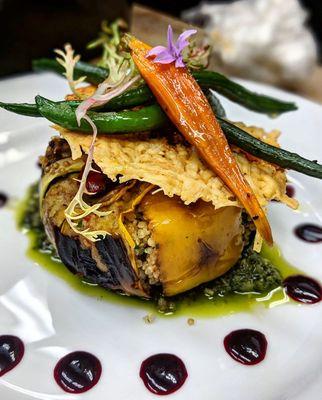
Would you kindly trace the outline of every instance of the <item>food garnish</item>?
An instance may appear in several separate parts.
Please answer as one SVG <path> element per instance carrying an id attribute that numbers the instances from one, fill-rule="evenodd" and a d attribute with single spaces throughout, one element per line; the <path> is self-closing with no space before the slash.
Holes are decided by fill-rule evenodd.
<path id="1" fill-rule="evenodd" d="M 243 150 L 257 157 L 258 158 L 279 166 L 283 168 L 293 170 L 322 180 L 322 165 L 316 162 L 304 158 L 297 154 L 269 144 L 255 138 L 244 130 L 235 125 L 227 120 L 217 117 L 218 120 L 225 134 L 228 141 Z"/>
<path id="2" fill-rule="evenodd" d="M 77 86 L 86 80 L 86 76 L 82 76 L 74 80 L 74 69 L 76 64 L 80 59 L 80 55 L 74 55 L 74 51 L 69 43 L 64 46 L 64 51 L 56 48 L 55 53 L 60 57 L 56 57 L 56 61 L 66 70 L 63 74 L 66 78 L 68 82 L 69 86 L 71 90 L 75 96 L 80 97 L 77 91 Z"/>
<path id="3" fill-rule="evenodd" d="M 254 111 L 272 116 L 276 116 L 283 113 L 296 110 L 297 106 L 291 102 L 285 102 L 272 97 L 256 93 L 233 81 L 218 72 L 206 70 L 190 71 L 202 89 L 212 89 L 240 105 Z M 81 76 L 86 73 L 87 75 L 86 81 L 90 83 L 97 84 L 105 80 L 109 73 L 108 69 L 99 67 L 79 61 L 75 67 L 74 72 L 76 76 Z M 60 66 L 55 60 L 49 59 L 38 59 L 33 63 L 35 71 L 47 70 L 61 74 L 63 71 Z M 142 105 L 145 101 L 149 101 L 152 94 L 145 84 L 139 86 L 140 89 L 144 88 L 144 98 L 142 98 Z"/>
<path id="4" fill-rule="evenodd" d="M 168 40 L 167 47 L 163 46 L 157 46 L 148 51 L 147 56 L 154 56 L 154 62 L 162 64 L 168 64 L 175 63 L 175 67 L 180 68 L 185 66 L 182 53 L 185 48 L 188 47 L 189 43 L 187 40 L 190 36 L 198 32 L 194 29 L 184 31 L 179 37 L 176 43 L 174 42 L 173 37 L 173 30 L 170 24 L 168 27 L 167 42 Z"/>
<path id="5" fill-rule="evenodd" d="M 97 135 L 97 127 L 91 118 L 87 113 L 90 108 L 103 105 L 124 92 L 140 79 L 135 69 L 132 59 L 126 54 L 121 54 L 117 51 L 120 44 L 119 29 L 113 29 L 113 34 L 110 40 L 104 48 L 108 55 L 107 62 L 109 73 L 108 77 L 100 84 L 94 93 L 80 103 L 75 112 L 77 123 L 80 127 L 82 119 L 86 121 L 92 129 L 93 134 L 92 140 L 78 190 L 76 194 L 65 211 L 66 220 L 75 233 L 79 234 L 92 241 L 99 240 L 109 234 L 109 231 L 102 230 L 80 229 L 79 224 L 83 219 L 90 215 L 94 215 L 101 217 L 109 215 L 112 211 L 100 211 L 101 203 L 90 206 L 84 201 L 84 194 L 89 194 L 86 189 L 86 182 L 89 174 L 92 169 L 93 157 L 95 142 Z M 73 57 L 74 52 L 69 44 L 65 46 L 66 55 L 62 52 L 56 49 L 56 53 L 62 56 L 64 60 L 56 59 L 60 64 L 66 68 L 66 76 L 73 93 L 80 97 L 76 90 L 76 85 L 84 81 L 85 77 L 80 78 L 76 81 L 73 80 L 73 72 L 76 62 L 79 61 L 79 56 Z"/>
<path id="6" fill-rule="evenodd" d="M 104 81 L 108 77 L 109 73 L 108 69 L 84 62 L 78 61 L 74 68 L 74 78 L 78 79 L 83 76 L 86 76 L 86 82 L 88 82 L 96 85 Z M 65 70 L 63 66 L 58 63 L 56 59 L 48 58 L 40 58 L 32 61 L 32 67 L 34 71 L 46 71 L 55 72 L 59 74 L 64 74 Z"/>
<path id="7" fill-rule="evenodd" d="M 102 110 L 111 110 L 124 108 L 138 105 L 138 103 L 144 105 L 145 95 L 145 86 L 141 93 L 136 89 L 132 89 L 115 98 L 110 101 L 97 113 L 89 112 L 91 117 L 98 129 L 98 134 L 103 133 L 116 133 L 120 134 L 130 132 L 139 132 L 150 129 L 152 130 L 157 129 L 168 124 L 167 118 L 158 105 L 144 106 L 136 111 L 121 111 L 117 113 L 106 113 Z M 218 114 L 218 105 L 213 100 L 213 93 L 209 100 L 228 142 L 263 160 L 277 165 L 283 168 L 293 170 L 322 180 L 322 165 L 314 161 L 309 160 L 297 154 L 266 143 L 249 134 L 243 129 L 224 118 Z M 52 122 L 71 130 L 74 130 L 91 133 L 91 127 L 83 122 L 79 128 L 75 116 L 75 108 L 81 103 L 78 101 L 64 101 L 56 102 L 37 96 L 36 98 L 37 104 L 19 103 L 0 103 L 0 107 L 12 112 L 22 115 L 37 117 L 43 116 Z"/>
<path id="8" fill-rule="evenodd" d="M 132 132 L 139 132 L 156 129 L 165 125 L 167 120 L 163 112 L 159 106 L 153 105 L 148 106 L 133 110 L 128 110 L 116 112 L 104 112 L 88 111 L 87 114 L 95 124 L 99 133 L 116 133 L 118 134 Z M 69 105 L 68 102 L 62 102 L 56 103 L 37 95 L 36 100 L 37 107 L 42 116 L 54 123 L 67 129 L 79 132 L 92 133 L 92 127 L 84 121 L 80 121 L 80 125 L 78 125 L 75 112 L 75 107 Z"/>
<path id="9" fill-rule="evenodd" d="M 140 79 L 140 75 L 138 74 L 130 54 L 120 48 L 121 40 L 120 33 L 120 29 L 122 26 L 118 20 L 111 24 L 110 31 L 109 33 L 108 26 L 103 25 L 105 35 L 107 35 L 102 44 L 104 51 L 101 63 L 108 69 L 109 73 L 105 80 L 99 84 L 95 92 L 83 101 L 76 109 L 76 117 L 79 126 L 82 118 L 86 115 L 87 111 L 91 108 L 102 106 L 114 98 L 120 95 L 128 89 Z"/>
<path id="10" fill-rule="evenodd" d="M 37 211 L 28 217 L 32 224 L 38 220 L 40 249 L 52 252 L 73 272 L 89 282 L 124 294 L 156 299 L 160 310 L 165 313 L 173 312 L 174 303 L 167 299 L 198 287 L 208 299 L 228 293 L 255 291 L 264 292 L 280 285 L 282 278 L 274 266 L 257 254 L 263 239 L 272 244 L 271 232 L 264 210 L 272 199 L 297 209 L 297 201 L 287 195 L 285 167 L 322 179 L 322 166 L 278 147 L 278 131 L 267 133 L 262 129 L 231 121 L 216 94 L 222 95 L 246 108 L 273 116 L 296 109 L 296 105 L 250 91 L 217 72 L 205 70 L 209 48 L 188 40 L 196 31 L 185 31 L 174 42 L 172 28 L 168 27 L 168 45 L 152 48 L 129 35 L 124 35 L 125 26 L 120 20 L 110 25 L 102 24 L 103 33 L 88 46 L 102 48 L 102 55 L 95 64 L 82 63 L 68 44 L 64 51 L 57 51 L 61 58 L 57 60 L 41 59 L 33 62 L 34 69 L 54 71 L 65 75 L 73 92 L 57 103 L 37 95 L 34 104 L 20 104 L 0 103 L 0 107 L 25 116 L 43 117 L 54 123 L 59 135 L 52 139 L 40 162 L 42 173 L 38 196 L 39 200 Z"/>
<path id="11" fill-rule="evenodd" d="M 92 230 L 88 228 L 82 229 L 82 220 L 92 214 L 101 217 L 109 215 L 112 211 L 100 211 L 101 204 L 99 203 L 89 206 L 84 200 L 83 196 L 87 193 L 86 186 L 87 177 L 92 169 L 93 155 L 95 142 L 97 134 L 97 129 L 95 125 L 89 117 L 85 115 L 83 118 L 92 126 L 93 132 L 92 140 L 86 161 L 83 173 L 79 182 L 79 187 L 77 192 L 65 211 L 66 220 L 75 233 L 83 236 L 89 240 L 94 241 L 100 240 L 101 238 L 106 236 L 108 232 L 104 230 Z"/>
<path id="12" fill-rule="evenodd" d="M 198 152 L 215 173 L 220 177 L 236 196 L 251 216 L 260 234 L 269 244 L 273 243 L 270 226 L 265 214 L 251 188 L 241 173 L 219 124 L 205 96 L 192 76 L 184 66 L 179 68 L 172 64 L 160 65 L 150 58 L 151 47 L 133 37 L 129 38 L 128 44 L 132 52 L 132 56 L 142 76 L 147 83 L 166 114 L 178 129 L 191 144 L 197 148 Z"/>

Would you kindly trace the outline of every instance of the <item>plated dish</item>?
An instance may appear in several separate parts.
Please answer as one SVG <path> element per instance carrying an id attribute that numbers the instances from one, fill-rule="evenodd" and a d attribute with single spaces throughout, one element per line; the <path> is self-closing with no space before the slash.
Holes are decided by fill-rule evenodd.
<path id="1" fill-rule="evenodd" d="M 187 87 L 191 97 L 182 98 L 168 99 L 177 90 L 170 84 L 196 85 L 191 77 L 183 66 L 171 63 L 159 66 L 152 55 L 146 58 L 146 53 L 138 62 L 147 62 L 148 72 L 142 67 L 142 73 L 165 112 L 156 105 L 150 91 L 140 81 L 136 74 L 112 90 L 126 89 L 121 105 L 112 106 L 120 99 L 115 97 L 105 104 L 96 104 L 107 100 L 99 93 L 81 102 L 73 95 L 63 102 L 57 103 L 38 97 L 35 105 L 4 104 L 5 108 L 35 116 L 44 116 L 55 124 L 60 136 L 53 139 L 41 160 L 42 176 L 39 192 L 34 191 L 34 199 L 40 198 L 40 204 L 29 200 L 24 223 L 38 230 L 43 223 L 47 234 L 47 250 L 56 251 L 65 265 L 88 282 L 131 295 L 153 299 L 167 313 L 172 306 L 171 296 L 198 290 L 212 298 L 234 292 L 251 292 L 266 294 L 272 289 L 280 287 L 284 277 L 272 263 L 258 254 L 263 238 L 271 245 L 271 232 L 262 208 L 271 200 L 278 200 L 296 209 L 297 201 L 286 194 L 286 177 L 282 167 L 296 168 L 318 177 L 322 166 L 276 148 L 277 133 L 266 134 L 262 129 L 229 122 L 223 114 L 223 110 L 213 92 L 207 93 L 231 147 L 227 145 L 219 127 L 209 138 L 199 128 L 213 129 L 216 119 L 198 86 Z M 253 108 L 271 114 L 294 108 L 293 104 L 248 93 Z M 83 114 L 90 124 L 83 121 L 77 128 L 75 106 L 83 113 L 89 103 L 104 107 L 121 107 L 121 111 L 114 112 L 96 111 Z M 313 292 L 302 292 L 302 301 L 314 302 L 320 300 L 320 286 L 313 280 L 304 281 L 306 290 L 312 284 Z M 148 94 L 140 104 L 127 103 L 130 95 L 144 92 Z M 287 292 L 294 297 L 299 290 L 290 279 L 283 281 Z M 310 232 L 310 238 L 319 238 L 319 227 L 298 229 L 298 234 Z M 216 74 L 205 71 L 195 71 L 194 76 L 206 78 L 212 82 Z M 76 91 L 81 96 L 90 95 L 95 88 L 91 86 Z M 178 104 L 179 116 L 167 113 L 169 104 L 172 112 Z M 99 132 L 92 147 L 91 128 L 96 134 L 96 127 Z M 172 91 L 159 94 L 168 83 Z M 171 69 L 171 80 L 161 75 Z M 132 83 L 139 86 L 128 89 L 126 85 Z M 214 138 L 222 141 L 216 148 Z M 145 46 L 130 38 L 136 46 Z M 152 80 L 147 74 L 153 68 Z M 192 118 L 195 108 L 198 118 Z M 228 80 L 227 85 L 237 85 Z M 239 102 L 248 97 L 240 96 Z M 230 171 L 231 164 L 237 169 Z M 257 359 L 261 359 L 261 348 Z M 198 107 L 203 107 L 203 115 Z M 229 348 L 228 337 L 225 344 Z"/>

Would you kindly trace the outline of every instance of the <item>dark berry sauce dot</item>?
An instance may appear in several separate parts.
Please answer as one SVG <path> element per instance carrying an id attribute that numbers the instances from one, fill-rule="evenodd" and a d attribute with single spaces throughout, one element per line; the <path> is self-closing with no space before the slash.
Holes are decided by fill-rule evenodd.
<path id="1" fill-rule="evenodd" d="M 22 341 L 18 337 L 9 335 L 1 335 L 0 338 L 0 376 L 2 376 L 11 370 L 19 364 L 23 357 L 24 353 L 24 345 Z"/>
<path id="2" fill-rule="evenodd" d="M 65 392 L 78 394 L 85 392 L 92 388 L 99 380 L 101 375 L 102 369 L 100 361 L 93 355 L 89 353 L 81 351 L 77 351 L 68 354 L 61 359 L 57 364 L 54 370 L 54 377 L 57 383 Z"/>
<path id="3" fill-rule="evenodd" d="M 6 204 L 8 200 L 8 196 L 5 194 L 1 192 L 0 193 L 0 208 L 4 206 L 6 205 L 4 204 Z"/>
<path id="4" fill-rule="evenodd" d="M 297 227 L 296 227 L 294 231 L 296 236 L 302 240 L 311 243 L 317 243 L 322 242 L 322 226 L 320 226 L 313 224 L 302 224 Z"/>
<path id="5" fill-rule="evenodd" d="M 267 341 L 264 335 L 260 332 L 255 330 L 249 329 L 243 329 L 234 331 L 227 335 L 224 339 L 224 345 L 225 349 L 230 356 L 235 360 L 245 365 L 252 365 L 257 364 L 262 361 L 265 357 L 267 349 Z"/>
<path id="6" fill-rule="evenodd" d="M 148 390 L 153 393 L 159 395 L 168 395 L 178 390 L 184 383 L 188 376 L 186 368 L 182 360 L 173 354 L 162 353 L 151 356 L 142 362 L 140 370 L 140 376 Z"/>
<path id="7" fill-rule="evenodd" d="M 321 301 L 322 297 L 322 289 L 320 284 L 316 281 L 311 278 L 304 276 L 298 275 L 288 277 L 284 280 L 283 285 L 288 296 L 294 300 L 303 303 L 309 304 L 313 304 Z"/>

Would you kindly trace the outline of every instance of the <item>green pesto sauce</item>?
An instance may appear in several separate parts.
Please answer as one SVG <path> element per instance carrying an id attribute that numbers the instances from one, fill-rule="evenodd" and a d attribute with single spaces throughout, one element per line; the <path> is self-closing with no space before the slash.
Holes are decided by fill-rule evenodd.
<path id="1" fill-rule="evenodd" d="M 222 282 L 226 279 L 215 280 L 174 298 L 161 300 L 165 305 L 160 306 L 160 300 L 146 300 L 119 294 L 102 288 L 97 285 L 90 284 L 70 272 L 54 254 L 50 245 L 42 245 L 45 236 L 43 231 L 39 229 L 28 229 L 23 222 L 27 214 L 32 198 L 33 189 L 31 188 L 26 197 L 17 207 L 16 216 L 18 227 L 28 236 L 29 244 L 27 251 L 27 256 L 40 266 L 45 268 L 51 273 L 62 279 L 75 290 L 92 297 L 108 302 L 130 307 L 140 308 L 145 314 L 150 313 L 168 316 L 184 316 L 197 318 L 206 317 L 217 317 L 242 312 L 250 312 L 256 307 L 271 308 L 285 303 L 289 301 L 282 287 L 276 284 L 272 290 L 267 290 L 261 293 L 229 293 L 219 290 L 219 294 L 215 294 L 207 287 L 221 289 Z M 260 255 L 265 258 L 283 279 L 290 275 L 299 274 L 300 271 L 288 263 L 283 257 L 277 246 L 270 248 L 264 244 Z M 208 294 L 205 295 L 205 288 Z"/>

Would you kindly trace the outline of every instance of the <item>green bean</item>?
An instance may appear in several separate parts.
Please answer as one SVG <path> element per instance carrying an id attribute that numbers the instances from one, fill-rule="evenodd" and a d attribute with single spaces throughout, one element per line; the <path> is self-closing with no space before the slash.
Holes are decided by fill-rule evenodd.
<path id="1" fill-rule="evenodd" d="M 20 103 L 4 103 L 0 102 L 0 108 L 2 108 L 8 111 L 18 114 L 26 116 L 37 117 L 41 117 L 41 115 L 39 112 L 36 104 Z"/>
<path id="2" fill-rule="evenodd" d="M 239 84 L 229 79 L 220 73 L 213 71 L 208 71 L 196 71 L 192 73 L 199 85 L 203 88 L 210 88 L 214 90 L 230 100 L 246 108 L 260 113 L 264 113 L 273 116 L 286 112 L 296 110 L 297 106 L 292 102 L 286 102 L 264 95 L 251 91 Z"/>
<path id="3" fill-rule="evenodd" d="M 304 158 L 295 153 L 290 152 L 270 145 L 254 137 L 221 117 L 217 116 L 218 120 L 229 143 L 237 146 L 241 149 L 257 157 L 280 166 L 287 169 L 291 169 L 307 175 L 322 179 L 322 165 Z M 163 112 L 158 104 L 154 104 L 135 111 L 107 112 L 89 112 L 88 114 L 97 127 L 99 133 L 119 133 L 136 132 L 157 129 L 169 123 L 167 117 Z M 92 129 L 88 123 L 83 120 L 80 127 L 78 127 L 74 109 L 66 103 L 56 103 L 39 96 L 36 96 L 36 102 L 39 112 L 47 119 L 61 126 L 71 130 L 81 131 L 91 133 Z"/>
<path id="4" fill-rule="evenodd" d="M 133 89 L 131 89 L 112 99 L 109 102 L 102 106 L 95 108 L 95 110 L 104 111 L 111 111 L 122 110 L 142 105 L 144 105 L 154 99 L 153 95 L 145 85 L 141 85 L 143 86 Z M 36 104 L 24 103 L 0 103 L 0 107 L 14 113 L 27 116 L 37 117 L 41 117 Z M 69 101 L 64 101 L 56 102 L 56 104 L 67 104 L 74 109 L 80 105 L 81 101 L 75 100 L 71 100 Z"/>
<path id="5" fill-rule="evenodd" d="M 205 94 L 214 113 L 218 116 L 224 118 L 226 117 L 226 112 L 223 106 L 213 90 L 211 89 L 207 89 L 205 92 Z"/>
<path id="6" fill-rule="evenodd" d="M 286 112 L 296 110 L 297 106 L 292 102 L 286 102 L 264 95 L 253 92 L 217 72 L 204 70 L 205 71 L 192 71 L 193 75 L 201 87 L 205 89 L 212 89 L 236 103 L 251 110 L 273 116 Z M 74 72 L 76 78 L 87 74 L 87 81 L 93 83 L 97 84 L 103 81 L 108 75 L 108 70 L 106 69 L 82 62 L 78 62 L 75 67 Z M 64 72 L 63 68 L 58 64 L 56 60 L 46 59 L 40 59 L 33 62 L 34 69 L 38 70 L 42 69 L 51 70 L 60 73 Z M 151 99 L 152 94 L 147 88 L 145 94 Z"/>
<path id="7" fill-rule="evenodd" d="M 87 114 L 95 124 L 99 133 L 118 133 L 141 132 L 156 129 L 166 124 L 168 120 L 166 116 L 158 105 L 150 105 L 134 111 L 106 112 L 98 112 L 90 111 Z M 37 95 L 35 100 L 39 111 L 42 116 L 54 123 L 67 129 L 91 133 L 92 129 L 88 122 L 83 119 L 80 126 L 78 126 L 75 113 L 75 109 L 68 104 L 68 102 L 56 103 Z"/>
<path id="8" fill-rule="evenodd" d="M 257 157 L 286 169 L 290 169 L 316 178 L 322 179 L 322 165 L 318 164 L 317 162 L 306 159 L 295 153 L 279 148 L 270 145 L 262 141 L 257 139 L 248 133 L 231 123 L 217 116 L 217 118 L 229 143 L 235 145 L 241 149 Z"/>

